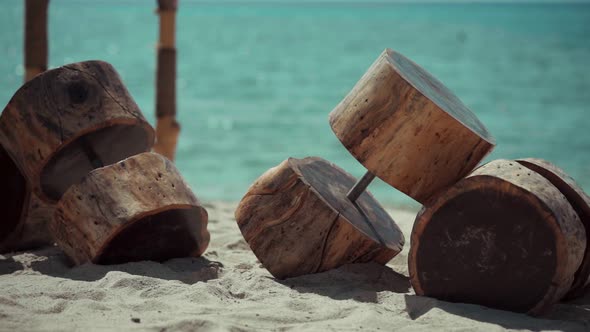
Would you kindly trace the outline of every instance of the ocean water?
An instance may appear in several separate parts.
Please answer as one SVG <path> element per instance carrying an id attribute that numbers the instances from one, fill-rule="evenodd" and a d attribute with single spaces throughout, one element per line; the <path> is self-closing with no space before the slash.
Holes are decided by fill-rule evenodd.
<path id="1" fill-rule="evenodd" d="M 253 181 L 265 171 L 289 157 L 320 156 L 333 162 L 360 178 L 364 170 L 333 135 L 328 123 L 328 113 L 347 93 L 384 48 L 390 47 L 408 56 L 440 79 L 474 111 L 497 139 L 498 146 L 488 158 L 540 157 L 552 161 L 570 173 L 586 190 L 590 190 L 590 4 L 428 4 L 347 2 L 316 3 L 312 2 L 200 2 L 181 0 L 178 16 L 178 114 L 182 127 L 176 163 L 199 197 L 205 200 L 239 200 Z M 116 1 L 50 0 L 50 67 L 56 67 L 68 63 L 93 59 L 107 60 L 116 67 L 134 98 L 150 121 L 154 123 L 154 90 L 155 50 L 158 20 L 154 13 L 155 1 Z M 0 4 L 0 102 L 4 105 L 21 84 L 23 71 L 22 58 L 23 0 L 2 0 Z M 369 188 L 383 204 L 418 205 L 409 198 L 377 180 Z"/>

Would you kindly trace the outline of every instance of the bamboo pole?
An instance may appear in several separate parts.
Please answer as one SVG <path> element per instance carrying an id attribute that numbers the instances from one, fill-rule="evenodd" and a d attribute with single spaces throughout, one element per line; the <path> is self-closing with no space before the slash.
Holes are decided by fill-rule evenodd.
<path id="1" fill-rule="evenodd" d="M 25 0 L 25 54 L 24 58 L 25 66 L 25 81 L 29 80 L 38 74 L 47 70 L 48 47 L 47 26 L 48 21 L 47 16 L 49 0 Z"/>
<path id="2" fill-rule="evenodd" d="M 174 160 L 176 147 L 180 130 L 180 126 L 176 120 L 176 58 L 175 37 L 176 13 L 178 4 L 177 0 L 158 0 L 159 30 L 159 39 L 157 59 L 156 86 L 156 115 L 157 119 L 156 130 L 156 136 L 157 140 L 153 150 L 165 156 L 170 160 Z"/>

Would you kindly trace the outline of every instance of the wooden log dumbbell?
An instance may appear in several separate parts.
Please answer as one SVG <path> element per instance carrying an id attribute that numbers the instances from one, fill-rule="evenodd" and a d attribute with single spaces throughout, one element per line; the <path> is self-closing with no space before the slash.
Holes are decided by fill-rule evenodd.
<path id="1" fill-rule="evenodd" d="M 80 181 L 87 173 L 93 169 L 119 161 L 129 156 L 150 150 L 154 140 L 154 132 L 129 94 L 113 67 L 107 63 L 99 61 L 89 61 L 64 66 L 41 74 L 25 84 L 17 91 L 4 110 L 0 119 L 0 142 L 40 198 L 48 202 L 56 202 L 71 185 Z"/>
<path id="2" fill-rule="evenodd" d="M 372 260 L 384 264 L 402 249 L 404 240 L 400 230 L 373 197 L 364 191 L 376 175 L 422 203 L 469 172 L 493 147 L 493 138 L 470 110 L 437 80 L 415 64 L 401 55 L 390 50 L 385 50 L 345 99 L 330 113 L 330 126 L 346 148 L 369 170 L 355 185 L 354 178 L 334 165 L 317 158 L 309 158 L 301 160 L 289 159 L 266 173 L 251 187 L 236 211 L 236 219 L 247 242 L 265 267 L 278 279 L 322 271 L 347 263 Z"/>
<path id="3" fill-rule="evenodd" d="M 11 99 L 0 116 L 0 166 L 4 168 L 5 183 L 9 183 L 5 196 L 3 211 L 8 214 L 0 224 L 0 252 L 32 248 L 36 246 L 52 243 L 46 224 L 53 212 L 53 205 L 70 185 L 77 182 L 92 169 L 121 160 L 130 155 L 150 150 L 153 144 L 154 131 L 145 120 L 115 71 L 109 64 L 97 61 L 89 61 L 66 66 L 42 73 L 23 85 Z"/>
<path id="4" fill-rule="evenodd" d="M 143 153 L 109 166 L 94 170 L 79 183 L 72 186 L 63 196 L 57 205 L 55 216 L 50 225 L 51 232 L 59 245 L 70 258 L 77 264 L 92 262 L 100 264 L 113 264 L 141 260 L 163 261 L 171 258 L 201 255 L 209 244 L 209 234 L 207 230 L 208 217 L 207 213 L 173 164 L 167 158 L 155 153 Z"/>
<path id="5" fill-rule="evenodd" d="M 375 175 L 419 202 L 424 203 L 446 187 L 453 184 L 466 175 L 493 149 L 495 141 L 486 128 L 468 108 L 448 89 L 438 80 L 412 61 L 397 52 L 386 49 L 344 99 L 330 114 L 330 125 L 337 137 L 349 151 L 368 171 L 364 178 L 365 187 Z M 362 187 L 349 195 L 354 199 L 355 192 L 362 192 Z"/>
<path id="6" fill-rule="evenodd" d="M 317 157 L 302 159 L 290 158 L 265 173 L 251 186 L 235 212 L 236 220 L 245 239 L 262 264 L 266 267 L 273 276 L 280 279 L 325 271 L 349 263 L 374 261 L 383 265 L 401 251 L 404 243 L 403 233 L 369 192 L 363 192 L 355 203 L 346 198 L 346 192 L 355 184 L 355 179 L 337 166 Z"/>
<path id="7" fill-rule="evenodd" d="M 455 302 L 475 303 L 502 309 L 533 314 L 541 314 L 568 292 L 580 265 L 586 249 L 586 236 L 583 224 L 565 196 L 549 181 L 533 170 L 515 161 L 496 160 L 481 167 L 437 197 L 418 214 L 412 233 L 409 266 L 411 283 L 418 295 L 424 295 Z"/>

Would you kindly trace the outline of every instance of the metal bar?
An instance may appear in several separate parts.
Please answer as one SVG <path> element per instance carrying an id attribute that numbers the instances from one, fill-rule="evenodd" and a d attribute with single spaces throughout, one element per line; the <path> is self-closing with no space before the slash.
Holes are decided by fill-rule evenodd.
<path id="1" fill-rule="evenodd" d="M 375 175 L 368 171 L 364 174 L 364 175 L 350 190 L 347 194 L 347 197 L 350 201 L 355 202 L 361 194 L 365 191 L 368 186 L 373 180 L 375 177 Z"/>

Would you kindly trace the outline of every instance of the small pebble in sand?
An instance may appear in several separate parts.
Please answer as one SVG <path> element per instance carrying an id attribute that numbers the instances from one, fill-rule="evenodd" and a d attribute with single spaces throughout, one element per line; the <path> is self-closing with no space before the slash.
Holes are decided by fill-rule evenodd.
<path id="1" fill-rule="evenodd" d="M 135 323 L 140 323 L 141 322 L 140 318 L 131 318 L 131 321 Z"/>

